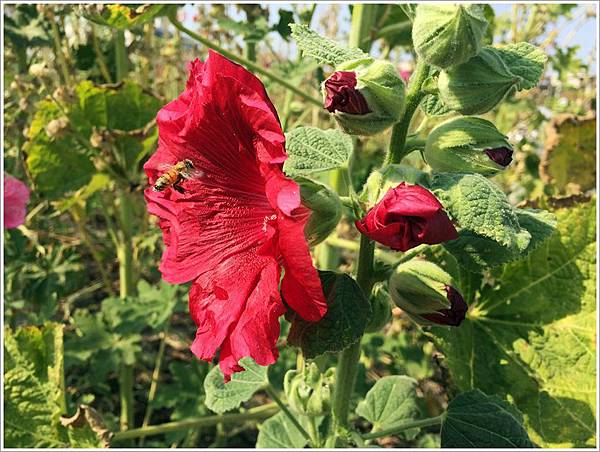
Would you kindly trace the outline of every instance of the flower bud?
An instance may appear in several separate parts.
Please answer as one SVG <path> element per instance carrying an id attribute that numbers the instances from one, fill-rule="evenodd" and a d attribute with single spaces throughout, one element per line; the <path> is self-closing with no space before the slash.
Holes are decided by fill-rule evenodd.
<path id="1" fill-rule="evenodd" d="M 333 114 L 340 125 L 347 133 L 357 135 L 372 135 L 380 132 L 391 126 L 400 119 L 404 111 L 405 105 L 404 83 L 393 64 L 386 61 L 366 58 L 346 62 L 336 68 L 336 72 L 323 82 L 324 107 Z"/>
<path id="2" fill-rule="evenodd" d="M 330 409 L 332 387 L 334 379 L 334 374 L 333 369 L 329 369 L 322 374 L 315 363 L 309 363 L 303 371 L 291 370 L 287 372 L 284 378 L 284 389 L 286 397 L 291 409 L 297 413 L 313 416 L 325 415 Z"/>
<path id="3" fill-rule="evenodd" d="M 380 330 L 391 320 L 393 307 L 389 293 L 386 288 L 384 283 L 377 283 L 374 287 L 370 299 L 372 310 L 372 316 L 370 321 L 365 330 L 368 333 L 378 332 Z"/>
<path id="4" fill-rule="evenodd" d="M 459 117 L 447 121 L 439 125 L 429 134 L 425 148 L 425 159 L 434 171 L 443 172 L 471 172 L 491 176 L 504 169 L 511 163 L 513 150 L 505 135 L 499 132 L 492 122 L 479 118 L 473 117 Z"/>
<path id="5" fill-rule="evenodd" d="M 398 164 L 390 164 L 372 172 L 369 176 L 360 195 L 360 201 L 365 203 L 370 206 L 377 204 L 389 190 L 397 186 L 402 182 L 424 186 L 428 184 L 428 175 L 425 173 L 411 166 Z"/>
<path id="6" fill-rule="evenodd" d="M 412 38 L 417 55 L 426 62 L 441 68 L 445 68 L 463 63 L 479 53 L 488 24 L 482 6 L 475 4 L 462 5 L 458 4 L 428 4 L 424 3 L 418 5 L 412 31 Z"/>
<path id="7" fill-rule="evenodd" d="M 324 185 L 306 178 L 298 178 L 297 181 L 300 187 L 301 200 L 303 205 L 312 211 L 304 230 L 305 236 L 310 246 L 314 246 L 326 239 L 335 228 L 340 220 L 342 215 L 342 208 L 340 200 L 337 194 L 332 190 Z"/>
<path id="8" fill-rule="evenodd" d="M 437 198 L 428 190 L 418 185 L 408 185 L 403 182 L 396 187 L 389 190 L 381 200 L 361 219 L 354 223 L 361 233 L 374 240 L 397 251 L 405 251 L 421 244 L 436 244 L 458 238 L 458 233 Z"/>
<path id="9" fill-rule="evenodd" d="M 483 114 L 490 111 L 503 100 L 506 96 L 515 91 L 523 79 L 519 76 L 510 72 L 497 50 L 491 47 L 486 47 L 476 56 L 465 63 L 441 72 L 438 78 L 438 85 L 439 95 L 445 106 L 450 109 L 466 115 Z"/>
<path id="10" fill-rule="evenodd" d="M 398 307 L 404 310 L 411 319 L 420 325 L 431 325 L 435 324 L 451 326 L 458 326 L 464 319 L 468 308 L 462 296 L 455 288 L 454 280 L 450 275 L 435 264 L 421 260 L 414 259 L 398 266 L 390 278 L 389 283 L 389 289 L 392 299 Z"/>
<path id="11" fill-rule="evenodd" d="M 56 138 L 62 135 L 63 131 L 69 126 L 69 119 L 66 117 L 59 117 L 61 118 L 54 119 L 48 122 L 45 128 L 46 134 L 47 132 L 48 137 L 52 138 Z"/>

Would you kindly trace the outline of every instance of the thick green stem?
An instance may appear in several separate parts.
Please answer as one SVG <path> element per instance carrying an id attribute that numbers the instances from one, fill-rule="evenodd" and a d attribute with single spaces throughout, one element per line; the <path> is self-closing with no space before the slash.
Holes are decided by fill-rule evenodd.
<path id="1" fill-rule="evenodd" d="M 336 422 L 339 426 L 348 427 L 349 410 L 351 398 L 353 394 L 361 350 L 361 341 L 360 338 L 357 342 L 340 353 L 336 370 L 336 380 L 333 403 L 332 407 Z M 370 296 L 371 291 L 373 284 L 373 273 L 374 243 L 362 234 L 361 236 L 356 279 L 358 284 L 363 291 L 366 297 Z"/>
<path id="2" fill-rule="evenodd" d="M 245 43 L 245 55 L 244 55 L 247 60 L 254 62 L 256 62 L 256 42 L 252 40 L 246 40 Z"/>
<path id="3" fill-rule="evenodd" d="M 276 403 L 271 403 L 254 408 L 242 413 L 224 414 L 173 422 L 157 425 L 117 432 L 113 436 L 112 441 L 118 441 L 127 440 L 144 436 L 148 436 L 168 433 L 177 431 L 214 426 L 220 423 L 228 424 L 233 423 L 241 423 L 251 421 L 258 421 L 272 417 L 278 410 Z"/>
<path id="4" fill-rule="evenodd" d="M 298 430 L 306 440 L 310 443 L 312 443 L 312 439 L 306 430 L 302 426 L 298 421 L 294 415 L 289 411 L 287 407 L 278 396 L 276 390 L 269 384 L 265 389 L 267 394 L 278 406 L 286 416 Z"/>
<path id="5" fill-rule="evenodd" d="M 132 205 L 129 192 L 122 191 L 119 197 L 119 204 L 118 208 L 119 216 L 119 229 L 117 234 L 118 238 L 117 255 L 119 263 L 120 289 L 120 296 L 123 300 L 135 294 L 133 253 L 132 236 Z M 119 373 L 119 384 L 121 408 L 120 423 L 121 430 L 125 430 L 132 427 L 134 422 L 134 400 L 133 395 L 134 373 L 133 365 L 121 363 Z"/>
<path id="6" fill-rule="evenodd" d="M 124 31 L 122 30 L 115 30 L 115 54 L 116 76 L 117 82 L 124 80 L 127 75 L 128 69 L 127 48 L 126 50 Z"/>
<path id="7" fill-rule="evenodd" d="M 406 99 L 406 107 L 405 112 L 401 120 L 394 125 L 390 142 L 389 150 L 385 160 L 385 165 L 390 164 L 399 163 L 407 154 L 405 150 L 405 144 L 412 117 L 422 99 L 424 94 L 421 88 L 429 73 L 429 66 L 421 61 L 418 61 L 415 73 L 411 79 Z"/>
<path id="8" fill-rule="evenodd" d="M 119 384 L 121 409 L 120 418 L 120 428 L 122 431 L 132 427 L 134 422 L 133 411 L 133 389 L 134 377 L 133 366 L 121 363 L 119 370 Z"/>
<path id="9" fill-rule="evenodd" d="M 289 90 L 293 92 L 300 97 L 318 106 L 322 107 L 322 100 L 315 98 L 308 94 L 303 90 L 289 82 L 283 78 L 262 67 L 258 64 L 248 60 L 225 49 L 206 38 L 190 30 L 178 21 L 174 15 L 168 16 L 171 22 L 176 28 L 202 44 L 220 53 L 227 58 L 240 64 L 251 70 L 267 77 Z"/>
<path id="10" fill-rule="evenodd" d="M 348 46 L 358 48 L 366 52 L 369 52 L 372 42 L 371 33 L 376 22 L 378 5 L 360 4 L 356 2 L 353 6 L 351 26 L 348 42 Z"/>
<path id="11" fill-rule="evenodd" d="M 361 435 L 364 440 L 374 439 L 392 435 L 397 433 L 403 431 L 414 428 L 422 428 L 435 425 L 438 425 L 442 423 L 445 417 L 445 413 L 441 415 L 436 417 L 402 423 L 388 428 L 386 429 Z"/>

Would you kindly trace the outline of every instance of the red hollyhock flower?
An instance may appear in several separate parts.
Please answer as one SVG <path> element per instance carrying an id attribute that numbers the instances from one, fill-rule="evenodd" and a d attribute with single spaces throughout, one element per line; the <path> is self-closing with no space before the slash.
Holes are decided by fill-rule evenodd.
<path id="1" fill-rule="evenodd" d="M 277 360 L 276 342 L 279 336 L 279 318 L 286 310 L 278 290 L 282 266 L 285 272 L 280 289 L 287 304 L 306 320 L 317 321 L 325 314 L 327 308 L 317 271 L 313 266 L 303 231 L 311 211 L 301 205 L 299 187 L 282 173 L 282 164 L 285 160 L 284 138 L 275 109 L 258 79 L 242 67 L 211 51 L 205 63 L 196 60 L 190 63 L 190 73 L 185 92 L 158 112 L 159 148 L 144 167 L 151 186 L 162 173 L 161 164 L 174 164 L 188 158 L 201 176 L 184 180 L 179 184 L 183 190 L 145 191 L 149 212 L 159 217 L 166 247 L 160 267 L 164 279 L 172 283 L 193 282 L 189 296 L 190 312 L 197 326 L 196 336 L 190 350 L 203 360 L 211 360 L 220 348 L 219 364 L 227 380 L 233 372 L 244 370 L 237 364 L 241 358 L 251 356 L 259 365 L 269 365 Z"/>
<path id="2" fill-rule="evenodd" d="M 25 184 L 11 175 L 5 174 L 4 177 L 4 190 L 3 194 L 4 202 L 4 228 L 15 228 L 21 225 L 25 222 L 26 212 L 26 206 L 29 200 L 30 194 L 29 189 L 26 184 Z"/>
<path id="3" fill-rule="evenodd" d="M 360 232 L 372 239 L 397 251 L 405 251 L 421 244 L 436 244 L 458 238 L 457 231 L 445 212 L 442 205 L 430 191 L 418 185 L 409 185 L 402 182 L 395 188 L 389 190 L 379 203 L 374 206 L 365 217 L 355 222 Z"/>
<path id="4" fill-rule="evenodd" d="M 328 78 L 324 83 L 326 94 L 324 108 L 331 112 L 339 111 L 350 114 L 358 115 L 367 114 L 370 110 L 366 100 L 362 94 L 356 89 L 357 81 L 356 74 L 351 71 L 337 71 Z"/>

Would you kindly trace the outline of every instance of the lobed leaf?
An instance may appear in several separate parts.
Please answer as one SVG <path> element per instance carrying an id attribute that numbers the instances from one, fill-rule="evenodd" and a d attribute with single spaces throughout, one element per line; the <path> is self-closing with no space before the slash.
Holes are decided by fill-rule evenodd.
<path id="1" fill-rule="evenodd" d="M 434 328 L 436 343 L 445 356 L 454 382 L 463 390 L 478 388 L 484 391 L 493 392 L 514 402 L 523 415 L 528 433 L 533 441 L 543 447 L 592 447 L 596 445 L 595 425 L 596 401 L 596 218 L 595 199 L 573 198 L 549 202 L 557 219 L 557 230 L 525 258 L 505 265 L 494 272 L 492 280 L 481 290 L 480 297 L 471 306 L 467 318 L 460 327 L 451 331 L 441 328 Z"/>
<path id="2" fill-rule="evenodd" d="M 255 447 L 259 449 L 265 448 L 276 449 L 288 448 L 301 449 L 306 446 L 307 440 L 293 423 L 289 419 L 285 413 L 281 412 L 268 419 L 259 426 L 259 431 Z M 306 429 L 305 425 L 308 424 L 306 416 L 296 415 L 301 425 Z"/>
<path id="3" fill-rule="evenodd" d="M 240 364 L 245 370 L 241 372 L 234 373 L 229 382 L 225 383 L 223 374 L 217 365 L 207 375 L 204 382 L 204 388 L 206 395 L 205 403 L 208 408 L 213 411 L 220 414 L 238 407 L 244 402 L 250 399 L 254 394 L 262 389 L 269 384 L 267 373 L 268 367 L 256 364 L 251 358 L 247 357 L 240 360 Z"/>

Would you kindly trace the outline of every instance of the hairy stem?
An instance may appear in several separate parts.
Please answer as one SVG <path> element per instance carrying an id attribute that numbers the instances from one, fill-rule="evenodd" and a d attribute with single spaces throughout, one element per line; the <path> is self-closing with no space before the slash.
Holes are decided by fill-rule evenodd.
<path id="1" fill-rule="evenodd" d="M 255 72 L 263 75 L 294 93 L 305 100 L 319 106 L 322 106 L 322 101 L 309 95 L 303 90 L 289 82 L 283 78 L 262 67 L 258 64 L 231 52 L 223 48 L 217 44 L 202 36 L 190 30 L 178 21 L 173 14 L 169 16 L 171 22 L 176 28 L 207 47 L 220 53 L 227 58 L 242 65 Z"/>
<path id="2" fill-rule="evenodd" d="M 401 120 L 393 126 L 389 149 L 385 161 L 385 165 L 399 163 L 407 154 L 405 150 L 405 144 L 411 120 L 419 104 L 423 98 L 424 94 L 421 88 L 429 73 L 429 66 L 421 61 L 418 61 L 415 73 L 411 79 L 406 99 L 406 107 L 405 112 Z"/>
<path id="3" fill-rule="evenodd" d="M 442 423 L 445 417 L 445 412 L 441 415 L 436 417 L 413 421 L 402 423 L 396 425 L 383 430 L 361 435 L 363 439 L 366 440 L 379 438 L 395 434 L 399 432 L 414 428 L 422 428 L 435 425 L 438 425 Z"/>
<path id="4" fill-rule="evenodd" d="M 127 440 L 144 436 L 149 436 L 168 433 L 178 431 L 214 426 L 220 423 L 228 424 L 233 423 L 241 423 L 251 421 L 259 421 L 271 417 L 279 410 L 275 403 L 268 404 L 253 408 L 241 413 L 224 414 L 184 420 L 157 425 L 117 432 L 113 436 L 112 441 L 118 441 Z"/>

